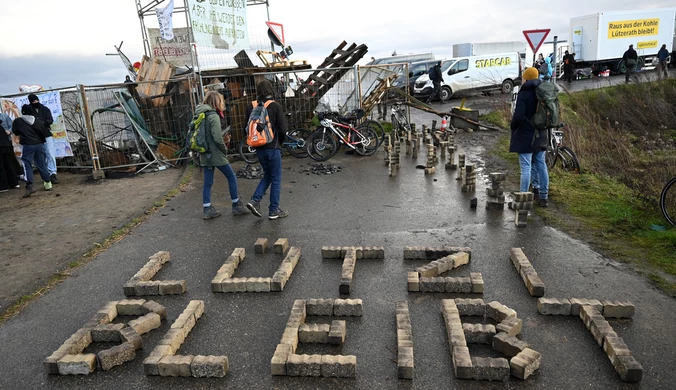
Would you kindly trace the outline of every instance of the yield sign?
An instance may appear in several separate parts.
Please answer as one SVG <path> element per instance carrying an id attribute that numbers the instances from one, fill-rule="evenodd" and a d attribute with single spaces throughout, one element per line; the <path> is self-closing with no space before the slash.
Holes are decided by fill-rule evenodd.
<path id="1" fill-rule="evenodd" d="M 549 29 L 541 29 L 537 30 L 524 30 L 523 33 L 526 39 L 534 53 L 537 53 L 542 44 L 545 40 L 551 30 Z"/>
<path id="2" fill-rule="evenodd" d="M 266 25 L 268 26 L 270 30 L 281 43 L 282 46 L 286 45 L 285 44 L 283 24 L 267 21 L 266 20 Z"/>

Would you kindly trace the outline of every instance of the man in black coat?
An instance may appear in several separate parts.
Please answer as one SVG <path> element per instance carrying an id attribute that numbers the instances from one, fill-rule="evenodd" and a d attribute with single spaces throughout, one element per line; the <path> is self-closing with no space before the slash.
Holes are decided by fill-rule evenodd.
<path id="1" fill-rule="evenodd" d="M 439 61 L 435 66 L 430 69 L 429 74 L 430 79 L 433 83 L 434 89 L 432 94 L 428 100 L 428 102 L 431 102 L 433 98 L 437 98 L 441 103 L 441 82 L 443 81 L 443 77 L 441 69 L 441 61 Z"/>
<path id="2" fill-rule="evenodd" d="M 564 72 L 565 78 L 568 83 L 572 82 L 574 66 L 575 61 L 574 57 L 575 56 L 571 54 L 566 50 L 563 58 L 564 68 Z"/>
<path id="3" fill-rule="evenodd" d="M 32 164 L 35 162 L 43 182 L 46 191 L 52 191 L 52 185 L 48 170 L 44 144 L 48 131 L 40 120 L 32 115 L 33 111 L 29 105 L 22 105 L 22 116 L 15 119 L 12 124 L 12 131 L 20 137 L 20 143 L 22 146 L 22 162 L 24 166 L 26 185 L 26 191 L 23 197 L 26 198 L 36 191 L 33 190 L 33 171 Z"/>
<path id="4" fill-rule="evenodd" d="M 47 164 L 52 184 L 58 184 L 56 161 L 56 153 L 53 140 L 51 133 L 51 126 L 54 122 L 52 114 L 50 109 L 42 104 L 40 102 L 38 98 L 35 94 L 28 94 L 28 100 L 33 111 L 32 115 L 41 121 L 46 129 L 48 130 L 45 145 L 45 153 L 47 160 Z"/>
<path id="5" fill-rule="evenodd" d="M 638 59 L 637 53 L 634 49 L 632 44 L 630 44 L 628 50 L 624 53 L 623 58 L 626 67 L 625 76 L 625 82 L 628 83 L 631 77 L 635 71 Z"/>

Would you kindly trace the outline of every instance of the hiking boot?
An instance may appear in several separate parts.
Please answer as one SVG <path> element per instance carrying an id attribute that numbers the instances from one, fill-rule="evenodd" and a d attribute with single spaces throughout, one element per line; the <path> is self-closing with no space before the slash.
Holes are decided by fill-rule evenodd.
<path id="1" fill-rule="evenodd" d="M 33 188 L 32 184 L 28 184 L 27 186 L 26 184 L 26 190 L 23 196 L 21 197 L 26 198 L 27 198 L 31 196 L 31 194 L 36 192 L 36 190 L 33 190 Z"/>
<path id="2" fill-rule="evenodd" d="M 537 199 L 539 195 L 539 189 L 537 188 L 533 188 L 532 190 L 532 194 L 533 193 L 535 198 Z"/>
<path id="3" fill-rule="evenodd" d="M 232 204 L 232 215 L 241 215 L 250 213 L 245 209 L 241 200 L 236 201 L 238 202 Z"/>
<path id="4" fill-rule="evenodd" d="M 59 184 L 59 181 L 56 175 L 57 174 L 51 174 L 50 176 L 50 180 L 52 184 Z"/>
<path id="5" fill-rule="evenodd" d="M 246 205 L 246 206 L 249 211 L 254 215 L 262 218 L 262 215 L 260 211 L 260 202 L 252 200 Z"/>
<path id="6" fill-rule="evenodd" d="M 548 207 L 548 199 L 544 199 L 540 198 L 537 204 L 541 207 L 546 208 Z"/>
<path id="7" fill-rule="evenodd" d="M 52 183 L 53 182 L 45 182 L 43 183 L 45 191 L 52 191 L 53 188 Z"/>
<path id="8" fill-rule="evenodd" d="M 289 215 L 288 212 L 282 210 L 278 208 L 278 209 L 274 211 L 269 213 L 269 219 L 272 220 L 283 218 L 287 217 Z"/>
<path id="9" fill-rule="evenodd" d="M 203 219 L 206 220 L 215 218 L 220 216 L 221 215 L 213 206 L 209 206 L 204 208 L 203 215 Z"/>

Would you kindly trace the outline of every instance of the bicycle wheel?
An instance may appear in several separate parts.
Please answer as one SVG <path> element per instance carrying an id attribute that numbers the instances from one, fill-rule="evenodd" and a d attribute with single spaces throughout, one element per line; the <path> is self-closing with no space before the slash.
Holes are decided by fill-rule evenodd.
<path id="1" fill-rule="evenodd" d="M 246 163 L 250 164 L 254 164 L 258 163 L 258 157 L 255 149 L 249 146 L 246 142 L 246 138 L 243 138 L 239 145 L 239 155 Z"/>
<path id="2" fill-rule="evenodd" d="M 560 159 L 562 167 L 564 170 L 576 173 L 580 173 L 580 166 L 577 157 L 571 148 L 567 146 L 561 146 L 558 150 L 558 159 Z"/>
<path id="3" fill-rule="evenodd" d="M 368 127 L 360 127 L 356 129 L 364 138 L 360 144 L 356 145 L 355 151 L 359 154 L 364 156 L 368 156 L 374 154 L 378 148 L 378 135 L 372 128 Z"/>
<path id="4" fill-rule="evenodd" d="M 335 138 L 330 129 L 320 127 L 312 133 L 312 134 L 306 141 L 307 146 L 307 151 L 310 157 L 311 158 L 316 161 L 325 161 L 334 156 L 338 150 L 338 146 Z"/>
<path id="5" fill-rule="evenodd" d="M 369 127 L 373 129 L 375 132 L 377 136 L 378 140 L 378 146 L 380 146 L 383 142 L 385 138 L 385 134 L 386 134 L 381 124 L 378 122 L 374 120 L 365 120 L 360 126 L 359 124 L 359 128 L 365 127 Z"/>
<path id="6" fill-rule="evenodd" d="M 306 146 L 308 138 L 313 134 L 309 130 L 303 129 L 295 129 L 287 133 L 293 138 L 285 140 L 285 147 L 288 152 L 293 156 L 297 158 L 304 158 L 308 156 L 307 148 Z"/>
<path id="7" fill-rule="evenodd" d="M 558 150 L 551 149 L 551 147 L 548 147 L 545 153 L 545 160 L 546 164 L 549 169 L 553 169 L 555 167 L 557 160 L 558 152 L 559 154 Z"/>
<path id="8" fill-rule="evenodd" d="M 662 191 L 660 198 L 660 207 L 662 212 L 664 216 L 671 225 L 676 226 L 676 176 L 666 184 L 666 185 Z"/>

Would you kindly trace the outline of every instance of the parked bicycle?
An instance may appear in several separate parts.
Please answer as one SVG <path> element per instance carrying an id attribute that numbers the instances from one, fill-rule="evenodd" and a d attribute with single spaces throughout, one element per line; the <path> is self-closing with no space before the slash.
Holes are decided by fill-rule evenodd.
<path id="1" fill-rule="evenodd" d="M 394 102 L 391 109 L 391 114 L 392 132 L 391 134 L 395 141 L 399 139 L 402 135 L 402 133 L 407 135 L 412 132 L 412 128 L 408 119 L 406 108 L 402 100 L 396 99 Z"/>
<path id="2" fill-rule="evenodd" d="M 671 225 L 676 226 L 676 177 L 674 177 L 666 184 L 662 191 L 660 198 L 660 207 L 662 212 L 664 216 Z"/>
<path id="3" fill-rule="evenodd" d="M 342 145 L 352 150 L 361 155 L 369 156 L 375 153 L 379 145 L 378 140 L 378 135 L 374 129 L 367 123 L 360 125 L 355 128 L 353 124 L 364 116 L 364 110 L 358 109 L 346 116 L 343 116 L 335 112 L 316 113 L 320 120 L 320 126 L 315 130 L 307 141 L 307 150 L 309 155 L 313 160 L 320 161 L 324 161 L 334 156 Z"/>
<path id="4" fill-rule="evenodd" d="M 570 172 L 580 173 L 580 167 L 578 159 L 576 155 L 570 147 L 563 145 L 563 131 L 560 129 L 566 124 L 562 123 L 550 129 L 549 144 L 546 151 L 545 158 L 547 165 L 551 170 L 555 167 L 556 163 L 560 161 L 563 169 Z"/>
<path id="5" fill-rule="evenodd" d="M 306 145 L 307 145 L 307 140 L 312 133 L 308 130 L 304 129 L 295 129 L 286 132 L 286 136 L 284 141 L 281 146 L 285 150 L 291 155 L 297 158 L 304 158 L 308 156 Z M 246 163 L 251 164 L 259 163 L 255 148 L 248 146 L 246 137 L 240 142 L 238 151 L 240 156 Z"/>

